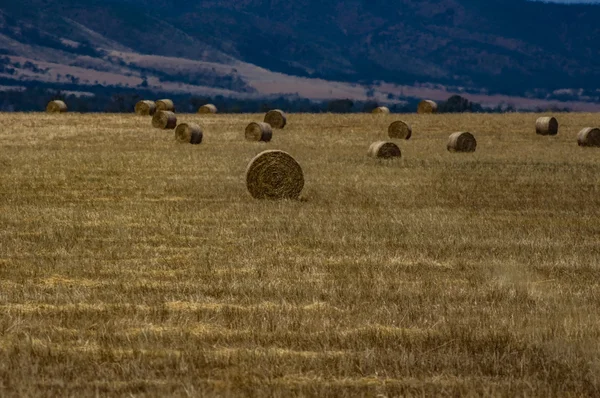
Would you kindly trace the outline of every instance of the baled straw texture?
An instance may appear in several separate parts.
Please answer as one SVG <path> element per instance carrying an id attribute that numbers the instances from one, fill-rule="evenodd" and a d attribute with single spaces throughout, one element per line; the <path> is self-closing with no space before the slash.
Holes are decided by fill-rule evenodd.
<path id="1" fill-rule="evenodd" d="M 389 108 L 382 106 L 380 107 L 376 107 L 378 108 L 373 109 L 372 113 L 375 114 L 390 114 L 390 112 Z"/>
<path id="2" fill-rule="evenodd" d="M 422 100 L 418 105 L 417 113 L 422 114 L 426 114 L 437 113 L 438 107 L 437 103 L 431 100 Z"/>
<path id="3" fill-rule="evenodd" d="M 272 130 L 271 126 L 267 123 L 261 122 L 252 122 L 246 127 L 245 132 L 245 139 L 252 141 L 260 141 L 269 142 L 272 138 Z"/>
<path id="4" fill-rule="evenodd" d="M 173 112 L 167 111 L 157 111 L 154 115 L 152 119 L 152 126 L 156 128 L 163 129 L 174 129 L 177 124 L 177 120 L 176 116 Z"/>
<path id="5" fill-rule="evenodd" d="M 593 128 L 587 127 L 589 128 L 585 128 L 578 133 L 578 146 L 596 147 L 600 147 L 600 128 Z"/>
<path id="6" fill-rule="evenodd" d="M 156 101 L 156 111 L 166 111 L 175 112 L 175 107 L 173 101 L 169 99 L 163 99 Z"/>
<path id="7" fill-rule="evenodd" d="M 448 151 L 453 152 L 475 152 L 477 144 L 475 137 L 471 133 L 467 132 L 457 132 L 450 135 L 447 145 Z"/>
<path id="8" fill-rule="evenodd" d="M 67 106 L 64 101 L 58 100 L 54 100 L 49 102 L 46 108 L 46 112 L 51 113 L 62 113 L 67 112 Z"/>
<path id="9" fill-rule="evenodd" d="M 143 100 L 138 102 L 137 102 L 135 106 L 135 112 L 137 115 L 144 116 L 153 116 L 156 111 L 156 104 L 152 101 L 147 100 Z"/>
<path id="10" fill-rule="evenodd" d="M 388 137 L 395 139 L 405 139 L 407 140 L 411 138 L 412 134 L 412 127 L 408 123 L 399 120 L 399 121 L 392 122 L 388 128 Z"/>
<path id="11" fill-rule="evenodd" d="M 286 152 L 278 150 L 268 150 L 261 153 L 251 160 L 246 170 L 246 180 L 247 188 L 253 198 L 260 199 L 297 199 L 299 196 L 304 186 L 304 178 L 301 166 L 297 163 L 295 159 Z"/>
<path id="12" fill-rule="evenodd" d="M 395 143 L 391 142 L 382 141 L 378 141 L 371 144 L 368 152 L 369 156 L 377 158 L 384 158 L 386 159 L 396 157 L 401 157 L 401 152 L 399 147 Z"/>
<path id="13" fill-rule="evenodd" d="M 176 127 L 175 132 L 175 136 L 176 140 L 182 143 L 200 144 L 202 142 L 203 134 L 201 127 L 199 125 L 192 123 L 181 123 Z"/>
<path id="14" fill-rule="evenodd" d="M 201 114 L 216 114 L 217 112 L 218 111 L 216 106 L 212 104 L 207 104 L 202 106 L 198 109 L 198 113 Z"/>
<path id="15" fill-rule="evenodd" d="M 286 126 L 287 122 L 287 118 L 284 112 L 280 110 L 276 109 L 277 110 L 272 110 L 266 113 L 264 120 L 264 122 L 269 124 L 273 128 L 278 129 L 282 129 Z"/>
<path id="16" fill-rule="evenodd" d="M 541 135 L 557 135 L 559 126 L 556 118 L 552 117 L 539 117 L 536 122 L 536 134 Z"/>

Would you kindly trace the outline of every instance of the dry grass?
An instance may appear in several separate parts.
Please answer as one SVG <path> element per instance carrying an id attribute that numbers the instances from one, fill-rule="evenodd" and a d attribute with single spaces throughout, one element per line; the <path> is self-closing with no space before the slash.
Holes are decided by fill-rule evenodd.
<path id="1" fill-rule="evenodd" d="M 401 395 L 588 396 L 599 394 L 600 339 L 600 165 L 598 149 L 578 147 L 576 137 L 581 128 L 597 124 L 596 114 L 561 115 L 561 133 L 555 137 L 536 136 L 533 125 L 538 115 L 402 115 L 413 128 L 413 138 L 400 144 L 404 158 L 391 162 L 368 158 L 365 149 L 372 142 L 386 137 L 388 126 L 398 115 L 289 115 L 289 126 L 268 144 L 243 141 L 244 127 L 259 115 L 184 116 L 186 122 L 201 124 L 206 135 L 202 146 L 177 145 L 172 134 L 151 128 L 146 118 L 133 115 L 94 115 L 0 114 L 0 155 L 0 396 L 268 396 L 397 396 Z M 301 200 L 276 202 L 250 199 L 243 174 L 248 161 L 262 150 L 275 148 L 289 152 L 302 166 L 306 181 Z M 452 131 L 470 131 L 477 135 L 478 151 L 468 155 L 447 153 L 446 140 Z"/>

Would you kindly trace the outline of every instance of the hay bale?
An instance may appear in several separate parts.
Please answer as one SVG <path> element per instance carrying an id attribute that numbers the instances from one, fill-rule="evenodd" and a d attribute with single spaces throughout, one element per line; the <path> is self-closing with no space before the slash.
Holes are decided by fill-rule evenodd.
<path id="1" fill-rule="evenodd" d="M 396 157 L 401 157 L 401 152 L 399 147 L 395 143 L 391 142 L 382 141 L 378 141 L 371 144 L 368 152 L 369 156 L 377 158 L 384 158 L 386 159 Z"/>
<path id="2" fill-rule="evenodd" d="M 176 127 L 175 132 L 175 137 L 178 142 L 184 143 L 199 144 L 202 142 L 203 136 L 202 128 L 199 125 L 191 123 L 181 123 Z"/>
<path id="3" fill-rule="evenodd" d="M 147 100 L 143 100 L 138 102 L 137 102 L 135 106 L 135 112 L 137 115 L 144 116 L 153 116 L 156 111 L 156 104 L 152 101 Z"/>
<path id="4" fill-rule="evenodd" d="M 286 114 L 282 111 L 277 109 L 276 110 L 272 110 L 266 113 L 264 120 L 264 122 L 269 124 L 273 128 L 278 129 L 282 129 L 286 126 L 287 120 Z"/>
<path id="5" fill-rule="evenodd" d="M 428 114 L 437 113 L 438 107 L 437 103 L 431 100 L 422 100 L 418 105 L 417 113 L 422 114 Z"/>
<path id="6" fill-rule="evenodd" d="M 580 131 L 577 138 L 579 146 L 596 147 L 600 147 L 600 128 L 592 128 L 588 127 Z"/>
<path id="7" fill-rule="evenodd" d="M 46 108 L 46 112 L 51 113 L 64 113 L 68 111 L 67 106 L 64 101 L 58 100 L 53 100 L 48 103 Z"/>
<path id="8" fill-rule="evenodd" d="M 372 113 L 375 114 L 390 114 L 390 112 L 389 108 L 382 106 L 373 109 Z"/>
<path id="9" fill-rule="evenodd" d="M 250 161 L 246 170 L 246 184 L 251 196 L 257 199 L 297 199 L 299 196 L 304 186 L 304 178 L 301 166 L 297 163 L 295 159 L 286 152 L 278 150 L 268 150 L 259 154 Z"/>
<path id="10" fill-rule="evenodd" d="M 156 128 L 163 129 L 174 129 L 177 124 L 177 120 L 176 116 L 173 112 L 167 111 L 157 111 L 154 115 L 152 119 L 152 126 Z"/>
<path id="11" fill-rule="evenodd" d="M 175 107 L 173 101 L 169 99 L 163 99 L 156 101 L 156 111 L 166 111 L 175 112 Z"/>
<path id="12" fill-rule="evenodd" d="M 551 135 L 553 136 L 558 134 L 558 129 L 559 127 L 557 119 L 553 117 L 539 117 L 536 122 L 536 134 L 541 135 Z"/>
<path id="13" fill-rule="evenodd" d="M 395 139 L 405 139 L 407 140 L 411 138 L 412 134 L 412 127 L 407 123 L 403 121 L 396 121 L 391 123 L 388 129 L 388 137 Z"/>
<path id="14" fill-rule="evenodd" d="M 245 136 L 246 140 L 255 141 L 260 141 L 269 142 L 272 138 L 272 127 L 268 123 L 260 122 L 252 122 L 246 127 L 245 132 Z"/>
<path id="15" fill-rule="evenodd" d="M 198 109 L 198 113 L 201 114 L 216 114 L 217 112 L 218 111 L 216 106 L 212 104 L 207 104 L 202 106 Z"/>
<path id="16" fill-rule="evenodd" d="M 447 145 L 448 151 L 453 152 L 475 152 L 477 144 L 475 137 L 471 133 L 467 132 L 457 132 L 450 135 Z"/>

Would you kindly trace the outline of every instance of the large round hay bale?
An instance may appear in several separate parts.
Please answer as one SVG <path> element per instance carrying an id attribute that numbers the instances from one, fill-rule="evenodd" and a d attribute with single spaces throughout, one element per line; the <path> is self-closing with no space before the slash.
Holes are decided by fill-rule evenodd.
<path id="1" fill-rule="evenodd" d="M 176 140 L 182 143 L 200 144 L 202 142 L 203 134 L 202 129 L 199 125 L 192 123 L 181 123 L 176 127 L 175 132 L 175 136 Z"/>
<path id="2" fill-rule="evenodd" d="M 173 112 L 169 111 L 156 111 L 152 119 L 152 126 L 156 128 L 163 129 L 174 129 L 177 124 L 177 120 L 176 116 Z"/>
<path id="3" fill-rule="evenodd" d="M 272 128 L 279 129 L 283 129 L 287 123 L 287 119 L 286 115 L 283 111 L 276 109 L 277 110 L 272 110 L 266 113 L 264 120 L 264 122 L 269 124 Z"/>
<path id="4" fill-rule="evenodd" d="M 375 114 L 390 114 L 390 112 L 389 108 L 382 106 L 373 109 L 372 113 Z"/>
<path id="5" fill-rule="evenodd" d="M 162 99 L 156 101 L 156 111 L 166 111 L 175 112 L 175 107 L 173 101 L 169 99 Z"/>
<path id="6" fill-rule="evenodd" d="M 391 142 L 381 141 L 377 141 L 370 145 L 368 153 L 370 157 L 380 158 L 384 158 L 386 159 L 396 157 L 401 157 L 401 151 L 399 147 L 395 143 Z"/>
<path id="7" fill-rule="evenodd" d="M 600 128 L 592 128 L 588 127 L 580 131 L 577 138 L 579 146 L 596 147 L 600 147 Z"/>
<path id="8" fill-rule="evenodd" d="M 144 116 L 153 116 L 156 111 L 156 104 L 152 101 L 147 100 L 143 100 L 138 102 L 137 102 L 135 106 L 135 112 L 137 115 Z"/>
<path id="9" fill-rule="evenodd" d="M 411 138 L 412 134 L 412 127 L 408 123 L 398 120 L 400 121 L 393 121 L 388 128 L 388 137 L 395 139 L 405 139 L 407 140 Z"/>
<path id="10" fill-rule="evenodd" d="M 437 113 L 438 107 L 437 103 L 431 100 L 422 100 L 418 105 L 417 113 L 422 114 L 428 114 Z"/>
<path id="11" fill-rule="evenodd" d="M 541 135 L 557 135 L 559 126 L 556 118 L 552 117 L 541 117 L 536 120 L 536 134 Z"/>
<path id="12" fill-rule="evenodd" d="M 450 135 L 447 145 L 448 151 L 453 152 L 475 152 L 477 144 L 475 137 L 471 133 L 467 132 L 457 132 Z"/>
<path id="13" fill-rule="evenodd" d="M 293 157 L 284 151 L 276 150 L 268 150 L 259 154 L 250 161 L 246 170 L 246 180 L 247 188 L 252 197 L 259 199 L 297 199 L 299 196 L 304 186 L 304 178 L 301 166 L 296 161 Z"/>
<path id="14" fill-rule="evenodd" d="M 269 142 L 272 138 L 272 127 L 268 123 L 260 122 L 252 122 L 246 127 L 245 132 L 245 136 L 246 140 L 255 141 L 260 141 Z"/>
<path id="15" fill-rule="evenodd" d="M 58 100 L 53 100 L 48 103 L 46 108 L 46 112 L 51 113 L 64 113 L 68 110 L 67 106 L 64 101 Z"/>
<path id="16" fill-rule="evenodd" d="M 216 106 L 212 104 L 207 104 L 202 106 L 198 109 L 198 113 L 201 114 L 216 114 L 218 111 Z"/>

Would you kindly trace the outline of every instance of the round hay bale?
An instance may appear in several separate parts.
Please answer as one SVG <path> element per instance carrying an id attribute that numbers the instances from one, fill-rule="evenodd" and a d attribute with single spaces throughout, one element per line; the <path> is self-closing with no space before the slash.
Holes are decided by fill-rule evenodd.
<path id="1" fill-rule="evenodd" d="M 156 111 L 156 104 L 152 101 L 147 100 L 143 100 L 138 102 L 137 102 L 135 106 L 135 112 L 137 115 L 144 116 L 153 116 Z"/>
<path id="2" fill-rule="evenodd" d="M 399 147 L 395 143 L 391 142 L 381 141 L 372 143 L 370 147 L 368 152 L 369 156 L 377 158 L 384 158 L 386 159 L 396 157 L 401 157 L 401 151 Z"/>
<path id="3" fill-rule="evenodd" d="M 579 146 L 596 147 L 600 147 L 600 128 L 592 128 L 588 127 L 580 131 L 577 138 Z"/>
<path id="4" fill-rule="evenodd" d="M 269 124 L 273 128 L 278 129 L 282 129 L 286 126 L 287 120 L 286 114 L 282 111 L 277 109 L 276 110 L 272 110 L 266 113 L 264 120 L 264 122 Z"/>
<path id="5" fill-rule="evenodd" d="M 405 139 L 407 140 L 411 138 L 412 134 L 412 127 L 408 123 L 399 120 L 399 121 L 392 122 L 388 128 L 388 137 L 395 139 Z"/>
<path id="6" fill-rule="evenodd" d="M 199 125 L 191 123 L 181 123 L 176 127 L 175 132 L 175 137 L 178 142 L 184 143 L 199 144 L 202 142 L 203 134 L 202 129 Z"/>
<path id="7" fill-rule="evenodd" d="M 269 142 L 272 138 L 272 127 L 268 123 L 260 122 L 252 122 L 246 127 L 245 132 L 245 136 L 246 140 L 253 141 L 260 141 Z"/>
<path id="8" fill-rule="evenodd" d="M 437 103 L 431 100 L 422 100 L 418 105 L 417 113 L 422 114 L 428 114 L 437 113 L 438 107 Z"/>
<path id="9" fill-rule="evenodd" d="M 382 106 L 373 109 L 372 113 L 375 114 L 390 114 L 390 112 L 389 108 Z"/>
<path id="10" fill-rule="evenodd" d="M 218 111 L 216 106 L 212 104 L 207 104 L 202 106 L 198 109 L 198 113 L 201 114 L 216 114 L 217 112 Z"/>
<path id="11" fill-rule="evenodd" d="M 46 112 L 51 113 L 64 113 L 68 111 L 67 106 L 64 101 L 58 100 L 53 100 L 48 103 L 46 108 Z"/>
<path id="12" fill-rule="evenodd" d="M 246 182 L 247 188 L 253 198 L 260 199 L 297 199 L 299 196 L 304 186 L 304 178 L 301 166 L 296 161 L 292 156 L 285 152 L 280 150 L 268 150 L 259 154 L 251 160 L 246 169 Z"/>
<path id="13" fill-rule="evenodd" d="M 157 111 L 154 115 L 152 119 L 152 126 L 156 128 L 163 129 L 174 129 L 177 124 L 177 120 L 176 116 L 173 112 L 167 111 Z"/>
<path id="14" fill-rule="evenodd" d="M 541 117 L 536 120 L 536 134 L 541 135 L 557 135 L 559 126 L 556 118 L 552 117 Z"/>
<path id="15" fill-rule="evenodd" d="M 166 111 L 175 112 L 175 107 L 173 101 L 169 99 L 163 99 L 156 101 L 156 111 Z"/>
<path id="16" fill-rule="evenodd" d="M 447 145 L 448 151 L 453 152 L 475 152 L 477 144 L 475 137 L 471 133 L 467 132 L 457 132 L 450 135 Z"/>

